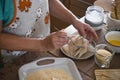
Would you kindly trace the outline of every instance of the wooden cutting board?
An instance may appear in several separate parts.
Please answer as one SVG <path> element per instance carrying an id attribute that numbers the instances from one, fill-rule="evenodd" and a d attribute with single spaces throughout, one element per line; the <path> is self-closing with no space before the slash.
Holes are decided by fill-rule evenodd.
<path id="1" fill-rule="evenodd" d="M 96 80 L 120 80 L 120 69 L 98 69 L 100 70 L 95 70 L 95 72 Z"/>

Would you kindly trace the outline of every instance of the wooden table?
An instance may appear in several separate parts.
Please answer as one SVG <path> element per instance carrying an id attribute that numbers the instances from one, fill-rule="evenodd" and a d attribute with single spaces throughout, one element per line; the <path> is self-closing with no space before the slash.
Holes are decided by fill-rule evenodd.
<path id="1" fill-rule="evenodd" d="M 4 68 L 0 69 L 0 80 L 19 80 L 18 75 L 18 71 L 21 66 L 32 61 L 45 57 L 68 57 L 64 55 L 60 50 L 61 49 L 58 49 L 52 52 L 33 52 L 25 54 L 18 58 L 14 60 L 15 61 L 11 64 L 6 64 Z M 95 56 L 90 57 L 89 59 L 83 60 L 74 60 L 75 63 L 83 79 L 84 80 L 95 80 L 95 76 L 94 71 L 97 69 L 101 69 L 95 64 L 94 57 Z M 113 58 L 112 63 L 111 61 L 110 69 L 120 69 L 120 63 L 119 65 L 120 57 L 120 53 L 117 53 Z M 101 30 L 97 31 L 97 33 L 99 37 L 98 45 L 100 43 L 105 43 L 104 36 L 105 29 L 104 28 Z"/>
<path id="2" fill-rule="evenodd" d="M 59 49 L 57 50 L 53 53 L 46 52 L 42 53 L 37 53 L 39 52 L 33 53 L 28 53 L 13 61 L 15 62 L 12 64 L 8 64 L 2 69 L 0 69 L 0 80 L 19 80 L 18 75 L 18 71 L 19 69 L 22 65 L 38 59 L 40 58 L 47 57 L 67 57 L 63 54 L 62 53 Z M 94 71 L 97 69 L 101 69 L 95 64 L 94 57 L 94 56 L 90 58 L 85 60 L 74 60 L 75 63 L 83 79 L 84 80 L 95 80 L 95 76 Z M 120 69 L 120 63 L 119 65 L 120 58 L 120 54 L 115 54 L 115 56 L 114 56 L 110 66 L 110 69 Z"/>

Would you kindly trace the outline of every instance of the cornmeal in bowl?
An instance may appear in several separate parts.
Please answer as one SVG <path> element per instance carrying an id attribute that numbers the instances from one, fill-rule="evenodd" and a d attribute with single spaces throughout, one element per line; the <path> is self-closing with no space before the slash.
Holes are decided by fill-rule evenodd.
<path id="1" fill-rule="evenodd" d="M 113 4 L 112 5 L 112 10 L 111 17 L 115 19 L 120 20 L 120 0 L 114 0 Z"/>
<path id="2" fill-rule="evenodd" d="M 113 56 L 112 55 L 110 52 L 104 49 L 100 49 L 96 51 L 96 56 L 95 54 L 97 62 L 101 64 L 101 65 L 104 64 L 105 64 L 106 60 L 110 58 L 109 57 Z"/>
<path id="3" fill-rule="evenodd" d="M 26 80 L 73 80 L 71 76 L 64 70 L 62 69 L 58 69 L 48 68 L 46 69 L 38 70 L 32 73 L 29 73 L 26 78 Z"/>

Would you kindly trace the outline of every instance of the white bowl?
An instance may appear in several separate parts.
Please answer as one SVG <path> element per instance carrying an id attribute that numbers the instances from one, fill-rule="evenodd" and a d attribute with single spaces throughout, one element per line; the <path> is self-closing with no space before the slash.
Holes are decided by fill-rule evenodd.
<path id="1" fill-rule="evenodd" d="M 105 40 L 107 44 L 113 48 L 115 52 L 120 53 L 120 31 L 110 31 L 106 33 L 105 36 Z M 114 43 L 109 41 L 114 40 L 115 42 L 116 43 L 118 44 L 112 44 Z"/>
<path id="2" fill-rule="evenodd" d="M 109 30 L 113 30 L 120 29 L 120 20 L 115 19 L 111 17 L 111 13 L 108 13 L 107 16 L 107 22 L 108 28 Z"/>

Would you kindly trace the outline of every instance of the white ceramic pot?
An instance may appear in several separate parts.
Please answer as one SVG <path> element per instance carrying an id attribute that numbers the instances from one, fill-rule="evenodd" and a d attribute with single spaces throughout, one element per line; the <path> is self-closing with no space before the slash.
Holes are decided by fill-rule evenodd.
<path id="1" fill-rule="evenodd" d="M 112 50 L 113 48 L 115 52 L 120 53 L 120 31 L 110 31 L 105 34 L 105 38 L 106 44 L 112 47 Z M 111 43 L 111 41 L 112 41 L 112 42 Z"/>

